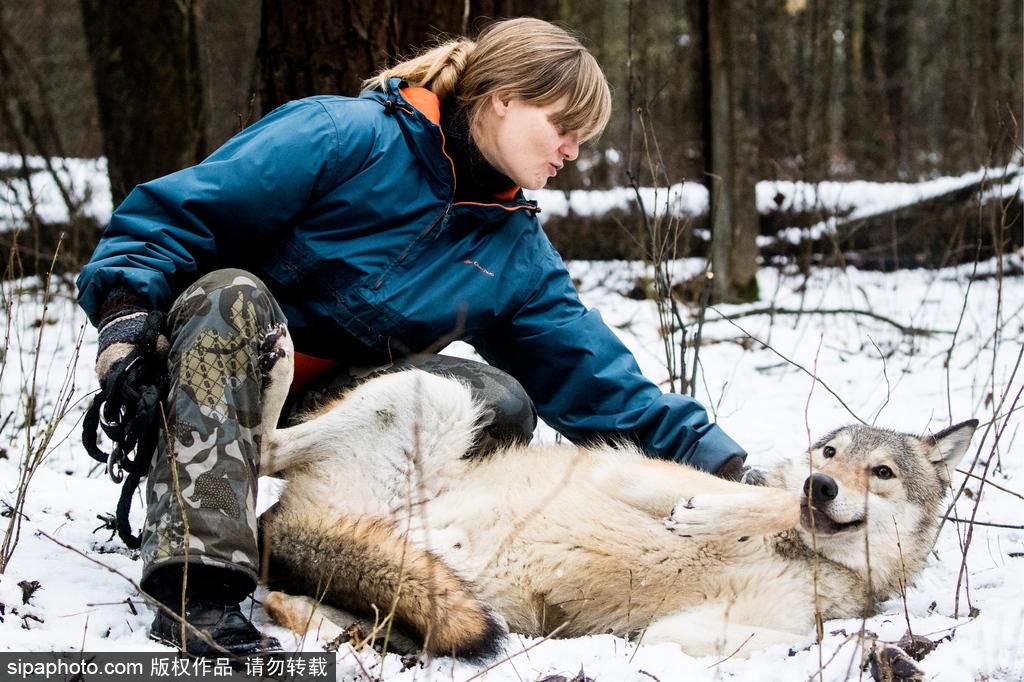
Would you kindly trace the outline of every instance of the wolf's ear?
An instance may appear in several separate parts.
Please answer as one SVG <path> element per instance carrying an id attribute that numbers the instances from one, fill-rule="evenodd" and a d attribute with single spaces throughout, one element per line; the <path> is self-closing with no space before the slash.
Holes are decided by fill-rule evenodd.
<path id="1" fill-rule="evenodd" d="M 933 435 L 923 437 L 925 443 L 935 447 L 930 460 L 935 464 L 944 465 L 950 469 L 954 469 L 965 453 L 970 443 L 972 437 L 979 423 L 975 418 L 949 427 Z"/>

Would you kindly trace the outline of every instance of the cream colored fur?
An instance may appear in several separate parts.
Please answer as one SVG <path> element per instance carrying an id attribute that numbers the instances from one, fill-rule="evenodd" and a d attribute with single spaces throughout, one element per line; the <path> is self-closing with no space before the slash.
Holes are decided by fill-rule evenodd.
<path id="1" fill-rule="evenodd" d="M 725 481 L 685 466 L 648 458 L 630 447 L 517 446 L 480 459 L 463 459 L 473 439 L 478 410 L 467 387 L 454 380 L 413 371 L 377 377 L 295 427 L 268 434 L 261 474 L 284 470 L 289 482 L 276 511 L 292 520 L 278 529 L 278 538 L 318 533 L 324 518 L 375 518 L 393 528 L 394 555 L 436 559 L 450 570 L 445 589 L 435 589 L 442 618 L 483 618 L 493 609 L 514 633 L 569 636 L 608 633 L 674 643 L 692 655 L 744 655 L 773 644 L 802 645 L 810 636 L 816 608 L 827 618 L 859 616 L 892 591 L 896 574 L 907 580 L 920 568 L 933 539 L 920 534 L 923 515 L 938 513 L 901 499 L 876 501 L 869 521 L 871 575 L 865 568 L 863 529 L 817 538 L 821 556 L 812 555 L 810 534 L 801 519 L 803 483 L 811 468 L 806 455 L 773 473 L 774 487 L 756 487 Z M 830 512 L 842 523 L 864 517 L 865 499 L 873 498 L 864 474 L 833 468 L 843 496 Z M 419 606 L 399 595 L 375 606 L 407 623 Z M 275 615 L 287 623 L 309 619 L 309 602 L 295 603 L 296 615 L 287 616 L 288 596 L 274 595 Z M 446 606 L 447 594 L 469 589 L 482 605 L 477 610 Z M 939 460 L 938 446 L 921 440 L 917 446 L 922 461 Z M 336 566 L 338 580 L 356 580 L 367 574 Z M 459 652 L 458 631 L 435 652 Z M 905 557 L 898 556 L 892 536 L 898 527 Z M 466 632 L 482 634 L 481 626 L 466 624 Z M 349 542 L 341 535 L 331 541 L 334 547 Z M 291 378 L 285 370 L 276 370 L 281 380 Z M 429 623 L 430 615 L 414 614 Z"/>

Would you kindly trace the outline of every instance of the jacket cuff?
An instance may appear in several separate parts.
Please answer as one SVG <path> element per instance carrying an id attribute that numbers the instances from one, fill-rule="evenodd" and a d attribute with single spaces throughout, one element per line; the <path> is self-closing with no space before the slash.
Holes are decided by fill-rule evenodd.
<path id="1" fill-rule="evenodd" d="M 745 461 L 747 454 L 744 449 L 740 446 L 716 424 L 710 424 L 696 443 L 688 455 L 676 460 L 711 473 L 715 472 L 734 456 L 739 456 Z"/>
<path id="2" fill-rule="evenodd" d="M 100 308 L 100 327 L 113 319 L 130 313 L 141 312 L 148 312 L 149 305 L 146 299 L 132 290 L 122 288 L 113 290 L 106 298 Z"/>

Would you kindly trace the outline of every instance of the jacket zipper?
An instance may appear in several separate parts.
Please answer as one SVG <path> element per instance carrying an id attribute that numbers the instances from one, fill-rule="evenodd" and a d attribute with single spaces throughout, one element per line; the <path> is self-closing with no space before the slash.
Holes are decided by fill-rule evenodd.
<path id="1" fill-rule="evenodd" d="M 528 205 L 520 204 L 513 207 L 510 207 L 500 203 L 464 202 L 450 202 L 446 210 L 452 206 L 465 205 L 492 207 L 497 207 L 510 212 L 518 210 L 531 210 L 537 213 L 541 213 L 541 207 L 534 205 Z M 449 162 L 452 175 L 452 196 L 454 196 L 456 187 L 454 162 L 448 154 L 445 148 L 446 138 L 440 125 L 438 125 L 438 131 L 442 139 L 441 150 L 443 155 Z M 415 112 L 403 106 L 393 102 L 390 98 L 385 100 L 386 104 L 390 102 L 392 107 L 398 109 L 411 116 L 415 116 Z"/>
<path id="2" fill-rule="evenodd" d="M 452 204 L 448 202 L 441 214 L 439 214 L 429 226 L 423 230 L 396 260 L 380 277 L 374 285 L 373 289 L 378 290 L 382 285 L 387 276 L 393 268 L 397 266 L 403 262 L 418 242 L 431 232 L 436 225 L 446 216 Z"/>
<path id="3" fill-rule="evenodd" d="M 518 205 L 514 207 L 510 207 L 497 203 L 461 202 L 455 202 L 449 201 L 442 212 L 433 222 L 416 237 L 412 243 L 380 277 L 373 286 L 373 290 L 379 290 L 391 270 L 403 262 L 418 242 L 428 235 L 441 220 L 445 217 L 452 206 L 459 205 L 488 206 L 498 207 L 510 212 L 521 210 L 531 210 L 539 213 L 541 209 L 534 205 Z M 452 177 L 452 196 L 454 197 L 456 187 L 454 162 L 445 150 L 445 137 L 442 129 L 438 125 L 438 131 L 442 140 L 441 149 L 442 153 L 449 163 Z M 415 115 L 413 111 L 395 103 L 389 98 L 385 102 L 411 116 Z"/>

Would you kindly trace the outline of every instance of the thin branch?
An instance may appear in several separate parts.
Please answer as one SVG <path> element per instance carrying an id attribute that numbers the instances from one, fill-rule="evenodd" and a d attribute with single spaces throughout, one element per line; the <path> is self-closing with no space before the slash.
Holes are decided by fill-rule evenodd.
<path id="1" fill-rule="evenodd" d="M 999 490 L 1014 496 L 1020 499 L 1024 500 L 1024 495 L 1021 494 L 997 484 L 990 479 L 980 475 L 961 469 L 956 469 L 957 472 L 966 476 L 977 479 L 984 482 L 988 485 Z"/>
<path id="2" fill-rule="evenodd" d="M 822 646 L 824 635 L 824 630 L 819 587 L 820 573 L 820 568 L 815 521 L 814 515 L 809 513 L 811 542 L 811 549 L 813 558 L 812 569 L 812 592 L 814 611 L 816 642 L 818 657 L 818 674 L 819 680 L 823 680 L 823 673 L 824 667 Z M 804 408 L 804 420 L 809 452 L 813 441 L 810 426 L 809 411 L 815 384 L 817 380 L 817 366 L 824 335 L 821 335 L 814 358 L 814 372 L 810 374 L 812 381 Z M 809 475 L 813 475 L 813 461 L 809 456 L 807 460 Z M 812 496 L 807 494 L 807 508 L 810 513 L 812 503 Z"/>
<path id="3" fill-rule="evenodd" d="M 1014 525 L 980 521 L 968 519 L 963 519 L 952 516 L 941 517 L 943 521 L 947 520 L 962 524 L 975 525 L 990 527 L 1018 530 L 1024 530 L 1024 525 Z"/>
<path id="4" fill-rule="evenodd" d="M 38 528 L 35 533 L 84 558 L 92 563 L 125 580 L 143 597 L 148 604 L 157 608 L 217 650 L 229 657 L 236 658 L 236 656 L 221 646 L 202 630 L 197 629 L 178 614 L 143 590 L 136 582 L 117 569 L 90 556 L 78 549 L 62 542 Z"/>
<path id="5" fill-rule="evenodd" d="M 822 664 L 820 664 L 820 668 L 813 673 L 807 678 L 807 682 L 811 682 L 816 676 L 820 676 L 823 672 L 838 656 L 841 650 L 856 637 L 859 642 L 863 643 L 863 626 L 861 630 L 854 634 L 848 635 L 845 638 L 833 652 L 829 659 Z M 846 676 L 849 680 L 849 668 Z"/>
<path id="6" fill-rule="evenodd" d="M 756 633 L 752 632 L 734 651 L 723 658 L 712 664 L 708 666 L 709 669 L 716 667 L 722 663 L 726 662 L 732 658 L 753 638 Z"/>
<path id="7" fill-rule="evenodd" d="M 971 464 L 968 468 L 972 470 L 977 466 L 981 458 L 982 446 L 987 439 L 989 432 L 999 418 L 1004 417 L 1003 430 L 1009 421 L 1009 416 L 1018 409 L 1017 404 L 1021 394 L 1019 392 L 1011 404 L 1009 410 L 1003 411 L 1009 393 L 1005 390 L 999 399 L 999 404 L 993 409 L 998 416 L 984 424 L 979 424 L 980 429 L 983 425 L 986 430 L 982 438 Z M 966 478 L 960 485 L 948 506 L 945 514 L 937 532 L 941 532 L 945 519 L 949 517 L 967 486 Z M 1024 359 L 1024 344 L 1019 350 L 1015 363 L 1006 386 L 1011 386 Z M 992 448 L 993 454 L 1003 429 L 999 430 Z M 983 474 L 987 473 L 987 464 L 986 470 Z"/>
<path id="8" fill-rule="evenodd" d="M 890 318 L 871 311 L 849 308 L 832 308 L 800 309 L 782 308 L 770 306 L 738 312 L 731 315 L 722 315 L 722 319 L 731 320 L 760 315 L 797 315 L 810 314 L 831 315 L 848 314 L 865 316 L 889 324 L 905 334 L 915 336 L 929 336 L 937 334 L 953 335 L 955 330 L 937 330 L 915 327 L 900 323 Z"/>
<path id="9" fill-rule="evenodd" d="M 872 426 L 886 406 L 889 404 L 891 396 L 891 387 L 887 372 L 886 361 L 885 355 L 871 337 L 870 334 L 866 336 L 878 353 L 882 362 L 882 372 L 886 385 L 887 392 L 885 400 L 875 413 L 875 415 L 872 420 Z"/>
<path id="10" fill-rule="evenodd" d="M 482 677 L 492 670 L 499 666 L 553 638 L 571 621 L 568 621 L 558 626 L 547 635 L 535 642 L 514 653 L 508 655 L 468 678 L 465 682 L 470 682 Z"/>
<path id="11" fill-rule="evenodd" d="M 972 274 L 968 279 L 967 288 L 964 294 L 960 312 L 957 319 L 957 324 L 948 348 L 945 354 L 944 364 L 946 384 L 947 410 L 950 417 L 952 420 L 952 402 L 951 371 L 952 357 L 957 344 L 957 339 L 964 321 L 969 297 L 979 263 L 979 253 L 981 244 L 979 234 L 979 240 L 973 264 Z"/>
<path id="12" fill-rule="evenodd" d="M 954 602 L 954 616 L 958 615 L 959 605 L 959 594 L 961 582 L 968 579 L 966 565 L 967 553 L 973 538 L 974 524 L 986 482 L 982 480 L 976 495 L 964 543 L 963 558 L 960 568 Z M 986 461 L 981 476 L 986 476 L 993 461 L 997 456 L 997 449 L 1009 420 L 1005 419 L 997 430 L 991 448 L 990 455 Z M 1024 390 L 1024 383 L 1011 403 L 1011 409 L 1016 406 Z M 1014 369 L 1014 374 L 1019 366 L 1021 355 L 1018 355 L 1017 364 Z M 1024 346 L 1020 352 L 1024 355 Z M 968 602 L 970 605 L 970 597 L 968 592 Z"/>
<path id="13" fill-rule="evenodd" d="M 846 403 L 842 398 L 817 376 L 795 361 L 784 355 L 769 344 L 761 340 L 738 325 L 732 319 L 722 314 L 715 306 L 709 306 L 711 310 L 717 313 L 722 319 L 738 329 L 742 333 L 772 352 L 786 362 L 796 367 L 812 378 L 816 382 L 821 384 L 847 411 L 851 416 L 863 425 L 869 425 L 866 421 L 858 416 Z"/>
<path id="14" fill-rule="evenodd" d="M 697 328 L 693 344 L 694 347 L 692 373 L 690 381 L 690 396 L 696 398 L 696 380 L 699 361 L 699 354 L 701 345 L 703 329 L 706 317 L 706 311 L 710 303 L 712 290 L 711 281 L 713 277 L 713 273 L 709 270 L 705 272 L 701 290 L 701 296 L 698 314 Z"/>

